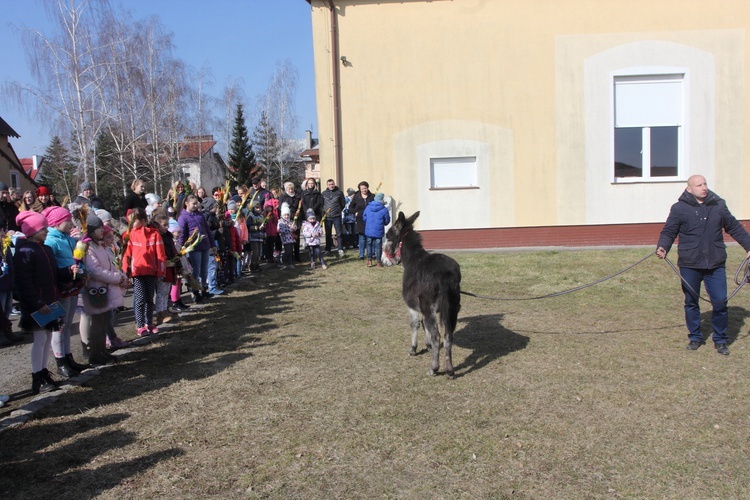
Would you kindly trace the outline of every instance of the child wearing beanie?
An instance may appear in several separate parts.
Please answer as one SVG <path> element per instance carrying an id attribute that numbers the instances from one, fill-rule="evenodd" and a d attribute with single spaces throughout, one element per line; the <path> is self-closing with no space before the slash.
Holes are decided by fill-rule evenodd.
<path id="1" fill-rule="evenodd" d="M 111 311 L 124 304 L 123 288 L 128 282 L 127 276 L 118 269 L 114 262 L 114 256 L 105 243 L 103 222 L 100 218 L 92 214 L 87 217 L 86 224 L 86 234 L 83 240 L 89 244 L 85 261 L 89 276 L 85 292 L 83 296 L 83 313 L 81 317 L 81 340 L 84 351 L 88 356 L 89 363 L 96 365 L 104 365 L 109 364 L 115 359 L 106 350 L 107 333 L 113 326 L 113 316 Z"/>
<path id="2" fill-rule="evenodd" d="M 291 220 L 291 211 L 289 206 L 285 201 L 281 207 L 281 217 L 278 221 L 277 227 L 279 236 L 283 247 L 283 251 L 279 267 L 283 269 L 289 266 L 293 265 L 294 257 L 294 251 L 295 235 L 297 228 L 296 223 Z"/>
<path id="3" fill-rule="evenodd" d="M 306 213 L 307 218 L 302 225 L 301 234 L 305 237 L 310 257 L 311 269 L 315 270 L 315 263 L 316 259 L 319 259 L 322 269 L 328 269 L 320 249 L 320 239 L 323 234 L 323 230 L 320 224 L 317 220 L 315 213 L 312 209 L 308 209 Z"/>
<path id="4" fill-rule="evenodd" d="M 49 319 L 43 324 L 37 323 L 32 314 L 38 312 L 44 315 L 49 315 L 51 311 L 49 307 L 60 299 L 56 283 L 72 281 L 79 268 L 75 263 L 68 267 L 58 267 L 54 253 L 44 243 L 47 233 L 47 219 L 41 214 L 31 211 L 24 211 L 17 216 L 16 221 L 25 237 L 16 239 L 16 251 L 13 259 L 16 276 L 16 285 L 21 311 L 19 326 L 22 330 L 33 334 L 33 342 L 31 352 L 32 378 L 32 393 L 36 394 L 56 389 L 59 383 L 51 377 L 46 367 L 51 348 L 52 330 L 59 331 L 59 319 Z"/>
<path id="5" fill-rule="evenodd" d="M 71 351 L 71 340 L 74 316 L 76 311 L 78 300 L 78 294 L 83 284 L 83 269 L 73 279 L 65 282 L 58 282 L 58 288 L 60 295 L 59 301 L 66 313 L 62 320 L 62 330 L 52 332 L 52 348 L 57 364 L 57 373 L 64 377 L 76 376 L 82 371 L 91 366 L 77 363 L 73 358 Z M 83 264 L 74 259 L 73 251 L 78 241 L 70 236 L 71 230 L 74 226 L 71 213 L 64 207 L 52 206 L 45 209 L 42 213 L 47 219 L 49 227 L 44 244 L 51 248 L 59 268 L 68 268 L 76 264 Z"/>
<path id="6" fill-rule="evenodd" d="M 364 232 L 366 239 L 367 267 L 373 267 L 373 257 L 377 262 L 377 267 L 383 267 L 382 260 L 382 239 L 385 234 L 385 228 L 390 222 L 390 215 L 388 210 L 385 205 L 385 201 L 383 193 L 378 193 L 371 202 L 369 202 L 364 210 L 362 217 L 365 224 L 365 228 Z"/>

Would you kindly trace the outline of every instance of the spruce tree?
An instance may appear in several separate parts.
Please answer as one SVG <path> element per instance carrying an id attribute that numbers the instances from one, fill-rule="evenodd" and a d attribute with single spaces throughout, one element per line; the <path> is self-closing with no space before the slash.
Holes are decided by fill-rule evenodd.
<path id="1" fill-rule="evenodd" d="M 242 185 L 250 186 L 255 168 L 255 155 L 249 139 L 247 127 L 246 128 L 242 104 L 238 104 L 235 119 L 228 159 L 229 167 L 229 175 L 234 187 Z"/>
<path id="2" fill-rule="evenodd" d="M 45 150 L 43 167 L 37 179 L 37 183 L 42 183 L 51 187 L 56 196 L 56 200 L 61 203 L 67 198 L 67 201 L 71 201 L 76 198 L 78 192 L 77 188 L 75 175 L 76 171 L 76 165 L 69 151 L 58 136 L 54 136 L 50 144 Z"/>

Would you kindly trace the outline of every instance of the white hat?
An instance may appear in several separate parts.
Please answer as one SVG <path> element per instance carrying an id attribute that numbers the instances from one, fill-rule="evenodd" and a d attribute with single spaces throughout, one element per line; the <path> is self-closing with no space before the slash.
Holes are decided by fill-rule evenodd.
<path id="1" fill-rule="evenodd" d="M 284 202 L 281 207 L 281 215 L 288 215 L 291 213 L 290 210 L 288 203 Z"/>

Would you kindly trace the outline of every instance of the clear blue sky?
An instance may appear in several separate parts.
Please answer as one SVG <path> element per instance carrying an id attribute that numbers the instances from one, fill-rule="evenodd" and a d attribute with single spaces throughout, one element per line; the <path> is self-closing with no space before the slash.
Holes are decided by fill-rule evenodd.
<path id="1" fill-rule="evenodd" d="M 304 0 L 144 0 L 110 0 L 115 10 L 121 6 L 131 11 L 133 19 L 143 19 L 156 14 L 166 29 L 174 32 L 175 56 L 197 70 L 206 65 L 210 66 L 214 84 L 206 92 L 219 98 L 226 83 L 234 78 L 242 79 L 245 98 L 250 101 L 265 93 L 277 62 L 287 60 L 297 69 L 299 78 L 295 105 L 299 128 L 295 136 L 303 139 L 305 130 L 312 128 L 313 136 L 317 137 L 317 121 L 315 97 L 310 5 Z M 14 27 L 29 27 L 51 35 L 43 0 L 1 0 L 0 5 L 0 45 L 3 55 L 0 73 L 0 81 L 15 80 L 33 83 L 29 73 L 19 31 Z M 29 118 L 0 99 L 0 115 L 21 135 L 21 139 L 11 139 L 11 143 L 19 157 L 28 157 L 34 154 L 43 154 L 51 139 L 51 135 L 42 122 Z M 256 123 L 247 122 L 248 129 L 252 132 Z M 218 129 L 214 134 L 222 135 Z"/>

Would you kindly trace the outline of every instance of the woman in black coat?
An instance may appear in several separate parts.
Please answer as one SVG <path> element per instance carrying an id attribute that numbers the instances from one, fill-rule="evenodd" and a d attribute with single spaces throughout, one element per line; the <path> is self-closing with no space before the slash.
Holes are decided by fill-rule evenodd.
<path id="1" fill-rule="evenodd" d="M 308 209 L 313 209 L 319 222 L 322 217 L 322 210 L 323 202 L 321 193 L 317 188 L 317 184 L 314 178 L 308 178 L 305 184 L 305 189 L 302 191 L 301 196 L 303 201 L 301 213 L 306 213 Z"/>
<path id="2" fill-rule="evenodd" d="M 364 210 L 369 203 L 374 200 L 374 194 L 369 191 L 369 183 L 365 181 L 361 181 L 358 186 L 359 191 L 353 195 L 348 210 L 350 214 L 354 214 L 356 219 L 356 231 L 358 238 L 359 259 L 363 261 L 364 257 L 366 239 L 365 234 L 365 223 L 363 219 L 363 214 Z"/>
<path id="3" fill-rule="evenodd" d="M 146 182 L 141 179 L 135 179 L 131 185 L 131 191 L 125 198 L 123 209 L 124 214 L 127 214 L 127 211 L 136 208 L 146 209 L 148 205 L 145 195 L 146 193 Z"/>

